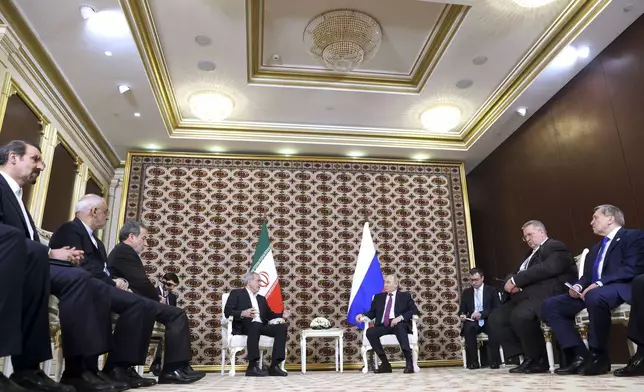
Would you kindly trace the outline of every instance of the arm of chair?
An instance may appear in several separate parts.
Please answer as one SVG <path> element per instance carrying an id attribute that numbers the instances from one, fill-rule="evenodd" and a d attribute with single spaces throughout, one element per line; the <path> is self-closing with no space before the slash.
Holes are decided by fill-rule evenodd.
<path id="1" fill-rule="evenodd" d="M 369 327 L 372 320 L 365 316 L 364 315 L 362 323 L 363 322 L 364 323 L 363 336 L 363 341 L 367 341 L 367 337 L 366 334 L 367 330 Z"/>
<path id="2" fill-rule="evenodd" d="M 230 343 L 233 337 L 232 330 L 231 326 L 233 321 L 233 316 L 229 316 L 227 319 L 222 313 L 222 316 L 220 322 L 222 330 L 222 340 L 226 342 L 227 346 L 230 346 Z"/>

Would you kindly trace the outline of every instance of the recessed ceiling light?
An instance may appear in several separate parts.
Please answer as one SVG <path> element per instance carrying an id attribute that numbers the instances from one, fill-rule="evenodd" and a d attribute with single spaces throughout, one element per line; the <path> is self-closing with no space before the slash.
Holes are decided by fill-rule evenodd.
<path id="1" fill-rule="evenodd" d="M 110 57 L 114 54 L 110 51 L 105 51 L 104 54 L 109 57 Z"/>
<path id="2" fill-rule="evenodd" d="M 579 58 L 588 58 L 590 53 L 590 47 L 588 46 L 581 46 L 577 48 L 577 54 Z"/>
<path id="3" fill-rule="evenodd" d="M 134 115 L 135 117 L 139 117 L 142 115 L 138 112 L 135 112 Z"/>
<path id="4" fill-rule="evenodd" d="M 623 9 L 623 11 L 627 13 L 628 12 L 629 12 L 633 9 L 634 5 L 633 4 L 630 4 L 626 5 Z"/>
<path id="5" fill-rule="evenodd" d="M 297 154 L 297 152 L 295 149 L 289 148 L 286 148 L 278 150 L 278 153 L 282 155 L 289 156 Z"/>
<path id="6" fill-rule="evenodd" d="M 91 6 L 85 5 L 83 5 L 80 7 L 80 11 L 82 18 L 86 20 L 92 17 L 96 14 L 96 11 Z"/>
<path id="7" fill-rule="evenodd" d="M 488 60 L 487 56 L 481 55 L 476 57 L 471 62 L 475 65 L 481 65 L 487 62 Z"/>
<path id="8" fill-rule="evenodd" d="M 95 35 L 108 38 L 120 38 L 128 36 L 130 33 L 130 29 L 123 13 L 115 10 L 105 10 L 96 13 L 96 14 L 87 20 L 86 26 L 89 32 Z"/>
<path id="9" fill-rule="evenodd" d="M 198 35 L 195 37 L 195 41 L 198 45 L 203 46 L 209 46 L 212 42 L 211 38 L 205 35 Z"/>
<path id="10" fill-rule="evenodd" d="M 202 120 L 211 122 L 222 121 L 230 116 L 234 108 L 234 104 L 231 98 L 221 93 L 213 91 L 203 91 L 194 94 L 189 97 L 189 105 L 193 115 Z"/>
<path id="11" fill-rule="evenodd" d="M 473 81 L 469 79 L 464 79 L 460 80 L 455 84 L 457 88 L 462 89 L 466 89 L 472 86 L 473 85 Z"/>
<path id="12" fill-rule="evenodd" d="M 118 86 L 118 90 L 120 94 L 123 94 L 131 89 L 128 85 L 122 84 Z"/>
<path id="13" fill-rule="evenodd" d="M 459 107 L 452 105 L 437 105 L 426 110 L 421 116 L 420 120 L 424 128 L 432 132 L 439 132 L 437 133 L 447 132 L 453 129 L 460 124 L 462 114 Z"/>
<path id="14" fill-rule="evenodd" d="M 359 158 L 365 156 L 365 153 L 360 151 L 352 151 L 347 153 L 347 156 L 354 158 Z"/>
<path id="15" fill-rule="evenodd" d="M 157 150 L 161 147 L 159 145 L 155 144 L 147 144 L 145 147 L 146 149 L 151 150 Z"/>
<path id="16" fill-rule="evenodd" d="M 214 71 L 216 69 L 216 65 L 214 62 L 210 61 L 199 61 L 198 63 L 198 67 L 201 71 L 210 72 Z"/>
<path id="17" fill-rule="evenodd" d="M 526 116 L 527 112 L 527 108 L 525 107 L 518 107 L 516 111 L 519 115 L 523 117 Z"/>
<path id="18" fill-rule="evenodd" d="M 413 160 L 420 161 L 424 161 L 429 159 L 431 157 L 427 154 L 426 154 L 418 153 L 420 154 L 416 154 L 411 157 Z"/>
<path id="19" fill-rule="evenodd" d="M 225 152 L 225 148 L 221 146 L 213 146 L 209 148 L 209 151 L 216 153 L 218 153 Z"/>
<path id="20" fill-rule="evenodd" d="M 577 51 L 574 47 L 570 46 L 566 46 L 554 59 L 552 62 L 553 65 L 557 67 L 568 67 L 574 65 L 578 57 Z"/>

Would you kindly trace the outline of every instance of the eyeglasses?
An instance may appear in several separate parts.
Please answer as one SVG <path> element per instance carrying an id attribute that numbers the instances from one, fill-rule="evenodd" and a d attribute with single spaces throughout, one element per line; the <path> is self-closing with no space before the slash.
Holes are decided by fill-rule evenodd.
<path id="1" fill-rule="evenodd" d="M 173 288 L 177 286 L 177 284 L 173 282 L 169 281 L 165 282 L 164 281 L 164 285 L 169 288 Z"/>

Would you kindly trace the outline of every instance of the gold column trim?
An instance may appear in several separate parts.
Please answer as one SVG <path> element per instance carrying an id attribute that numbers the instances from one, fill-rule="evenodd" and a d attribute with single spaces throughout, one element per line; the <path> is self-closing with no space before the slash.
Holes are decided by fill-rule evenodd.
<path id="1" fill-rule="evenodd" d="M 43 135 L 41 141 L 41 151 L 43 162 L 45 165 L 45 169 L 43 173 L 41 173 L 32 193 L 32 208 L 30 208 L 36 226 L 41 227 L 45 207 L 48 193 L 51 170 L 55 149 L 58 143 L 58 132 L 51 124 L 47 124 L 44 128 Z"/>
<path id="2" fill-rule="evenodd" d="M 7 110 L 8 100 L 11 95 L 12 84 L 11 81 L 11 76 L 9 70 L 5 68 L 4 70 L 4 74 L 2 78 L 0 94 L 0 132 L 1 132 L 5 115 Z M 4 66 L 1 64 L 0 62 L 0 66 Z"/>
<path id="3" fill-rule="evenodd" d="M 47 117 L 44 113 L 33 101 L 16 80 L 12 78 L 11 81 L 11 92 L 12 92 L 9 96 L 16 94 L 20 97 L 34 114 L 40 121 L 43 128 L 50 123 L 49 119 Z"/>
<path id="4" fill-rule="evenodd" d="M 463 205 L 465 217 L 464 217 L 466 226 L 468 247 L 469 259 L 469 263 L 471 268 L 476 267 L 475 254 L 474 249 L 473 236 L 471 214 L 470 209 L 469 194 L 467 184 L 466 173 L 464 164 L 460 164 L 460 171 L 461 183 L 463 199 Z"/>

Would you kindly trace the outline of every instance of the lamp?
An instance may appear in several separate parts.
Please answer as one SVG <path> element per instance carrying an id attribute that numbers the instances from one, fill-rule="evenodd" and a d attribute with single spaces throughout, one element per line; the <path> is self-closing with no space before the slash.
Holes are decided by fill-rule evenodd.
<path id="1" fill-rule="evenodd" d="M 231 114 L 234 107 L 233 101 L 227 96 L 221 93 L 214 91 L 202 91 L 192 94 L 189 98 L 189 105 L 192 112 L 196 117 L 202 120 L 211 122 L 222 121 L 227 118 Z"/>

